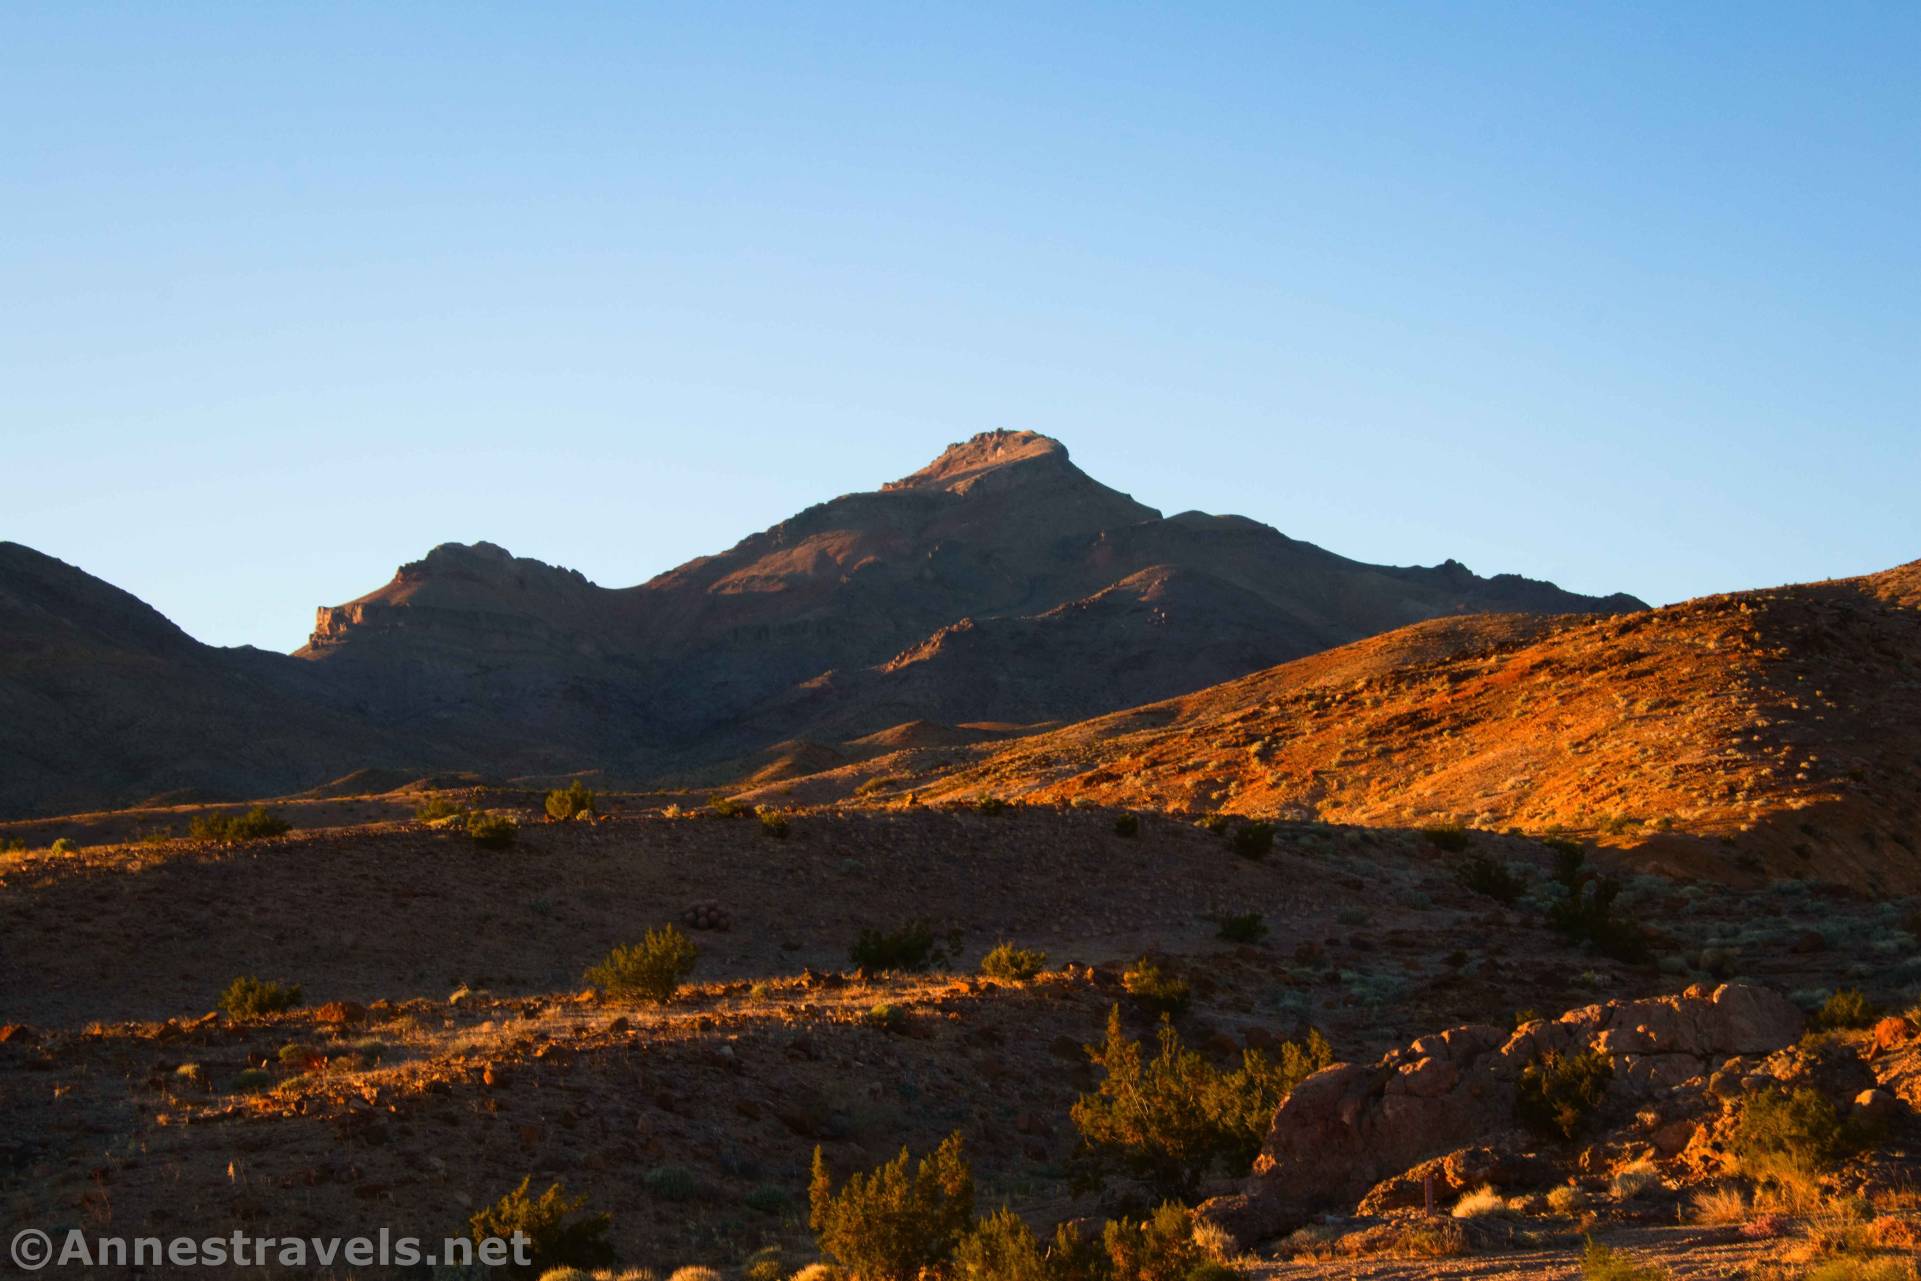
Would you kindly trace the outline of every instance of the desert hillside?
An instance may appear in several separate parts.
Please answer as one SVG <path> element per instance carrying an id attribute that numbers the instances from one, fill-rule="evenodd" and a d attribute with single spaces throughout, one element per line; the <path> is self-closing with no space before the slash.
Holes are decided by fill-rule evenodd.
<path id="1" fill-rule="evenodd" d="M 698 774 L 715 783 L 755 774 L 776 745 L 805 741 L 817 748 L 783 774 L 868 754 L 842 745 L 914 720 L 1017 727 L 1077 718 L 1197 688 L 1420 619 L 1482 611 L 1615 611 L 1639 605 L 1631 596 L 1587 597 L 1507 574 L 1483 579 L 1456 563 L 1405 569 L 1356 563 L 1242 517 L 1160 513 L 1084 474 L 1055 439 L 1000 430 L 955 445 L 910 477 L 814 506 L 714 556 L 701 557 L 641 585 L 616 590 L 488 543 L 441 545 L 356 601 L 320 609 L 310 643 L 292 657 L 196 643 L 146 604 L 72 566 L 13 543 L 0 546 L 0 756 L 0 817 L 129 805 L 168 795 L 231 800 L 299 792 L 364 767 L 412 777 L 475 770 L 503 779 L 594 771 L 629 784 Z"/>
<path id="2" fill-rule="evenodd" d="M 1670 607 L 1602 618 L 1503 616 L 1443 619 L 1415 625 L 1203 690 L 1002 744 L 900 752 L 751 793 L 812 801 L 856 793 L 877 802 L 977 795 L 1403 827 L 1452 826 L 1573 833 L 1639 849 L 1652 864 L 1724 880 L 1764 875 L 1816 875 L 1872 888 L 1921 887 L 1921 561 L 1872 576 L 1706 598 Z"/>

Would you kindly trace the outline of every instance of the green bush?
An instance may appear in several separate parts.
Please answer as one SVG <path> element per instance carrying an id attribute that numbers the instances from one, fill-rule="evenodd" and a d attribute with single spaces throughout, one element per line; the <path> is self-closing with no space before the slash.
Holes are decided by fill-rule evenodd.
<path id="1" fill-rule="evenodd" d="M 1570 1053 L 1549 1050 L 1522 1069 L 1517 1098 L 1517 1114 L 1523 1123 L 1542 1137 L 1570 1140 L 1583 1131 L 1604 1099 L 1613 1074 L 1612 1059 L 1593 1050 Z"/>
<path id="2" fill-rule="evenodd" d="M 1236 854 L 1252 860 L 1264 859 L 1273 848 L 1275 827 L 1270 823 L 1257 821 L 1244 824 L 1234 830 L 1230 839 L 1231 847 Z"/>
<path id="3" fill-rule="evenodd" d="M 960 1135 L 954 1133 L 910 1170 L 911 1156 L 904 1146 L 896 1158 L 866 1174 L 855 1173 L 836 1191 L 820 1148 L 815 1148 L 809 1192 L 810 1224 L 822 1253 L 862 1281 L 916 1281 L 924 1271 L 938 1267 L 966 1231 L 973 1216 L 973 1178 L 964 1157 Z"/>
<path id="4" fill-rule="evenodd" d="M 1809 1019 L 1809 1028 L 1818 1031 L 1828 1031 L 1865 1028 L 1874 1023 L 1880 1014 L 1879 1008 L 1858 989 L 1850 988 L 1833 992 Z"/>
<path id="5" fill-rule="evenodd" d="M 951 1281 L 1126 1281 L 1115 1277 L 1102 1244 L 1083 1240 L 1072 1221 L 1057 1224 L 1052 1241 L 1044 1246 L 1023 1220 L 1005 1208 L 978 1221 L 957 1245 L 947 1274 Z"/>
<path id="6" fill-rule="evenodd" d="M 264 1088 L 272 1083 L 273 1078 L 271 1073 L 263 1069 L 249 1068 L 238 1073 L 232 1078 L 231 1087 L 237 1091 L 250 1091 Z"/>
<path id="7" fill-rule="evenodd" d="M 1487 855 L 1476 855 L 1464 861 L 1456 872 L 1462 885 L 1468 889 L 1505 904 L 1515 903 L 1526 890 L 1526 881 L 1512 872 L 1505 862 Z"/>
<path id="8" fill-rule="evenodd" d="M 1792 1188 L 1812 1186 L 1847 1148 L 1842 1118 L 1836 1106 L 1814 1088 L 1802 1087 L 1790 1091 L 1765 1089 L 1743 1097 L 1729 1145 L 1743 1172 L 1751 1178 Z"/>
<path id="9" fill-rule="evenodd" d="M 788 819 L 777 811 L 769 808 L 763 808 L 757 812 L 762 833 L 772 839 L 786 839 L 790 832 L 790 825 Z"/>
<path id="10" fill-rule="evenodd" d="M 862 1018 L 864 1022 L 883 1031 L 898 1031 L 905 1025 L 906 1015 L 900 1006 L 889 1002 L 878 1002 L 870 1007 Z"/>
<path id="11" fill-rule="evenodd" d="M 465 824 L 465 830 L 476 846 L 487 849 L 501 849 L 511 847 L 517 839 L 518 823 L 510 817 L 477 810 L 468 814 Z"/>
<path id="12" fill-rule="evenodd" d="M 1132 813 L 1122 813 L 1115 818 L 1113 828 L 1115 835 L 1125 838 L 1133 838 L 1138 835 L 1140 828 L 1139 816 Z"/>
<path id="13" fill-rule="evenodd" d="M 1286 1043 L 1277 1062 L 1256 1050 L 1245 1051 L 1238 1068 L 1218 1069 L 1199 1053 L 1184 1046 L 1170 1020 L 1162 1019 L 1154 1057 L 1124 1032 L 1118 1007 L 1110 1010 L 1104 1043 L 1087 1051 L 1104 1076 L 1095 1091 L 1081 1096 L 1070 1111 L 1082 1142 L 1077 1157 L 1083 1183 L 1098 1183 L 1109 1173 L 1126 1173 L 1166 1196 L 1190 1196 L 1215 1166 L 1241 1174 L 1259 1151 L 1281 1100 L 1306 1077 L 1332 1062 L 1332 1049 L 1317 1030 L 1302 1044 Z"/>
<path id="14" fill-rule="evenodd" d="M 950 1281 L 1053 1281 L 1046 1258 L 1038 1238 L 1021 1218 L 1005 1206 L 981 1220 L 957 1243 L 949 1273 Z"/>
<path id="15" fill-rule="evenodd" d="M 249 976 L 242 976 L 234 979 L 218 998 L 218 1007 L 232 1018 L 241 1019 L 286 1011 L 301 1005 L 302 987 Z"/>
<path id="16" fill-rule="evenodd" d="M 1585 1281 L 1668 1281 L 1672 1274 L 1666 1267 L 1656 1264 L 1636 1263 L 1632 1257 L 1624 1252 L 1595 1241 L 1589 1238 L 1582 1259 L 1582 1276 Z"/>
<path id="17" fill-rule="evenodd" d="M 72 852 L 77 848 L 75 843 L 72 839 L 63 836 L 55 839 L 49 847 L 51 852 L 55 854 L 64 854 Z"/>
<path id="18" fill-rule="evenodd" d="M 531 1176 L 526 1176 L 515 1189 L 469 1218 L 470 1234 L 476 1245 L 492 1238 L 511 1240 L 516 1232 L 526 1235 L 530 1266 L 505 1269 L 509 1276 L 537 1276 L 548 1269 L 566 1266 L 588 1269 L 612 1264 L 615 1252 L 605 1239 L 612 1218 L 604 1213 L 583 1213 L 585 1196 L 569 1198 L 558 1181 L 537 1198 L 530 1194 Z"/>
<path id="19" fill-rule="evenodd" d="M 1244 944 L 1255 944 L 1269 933 L 1262 913 L 1254 911 L 1244 913 L 1224 915 L 1218 918 L 1217 938 L 1222 941 Z"/>
<path id="20" fill-rule="evenodd" d="M 872 928 L 862 929 L 850 951 L 850 959 L 859 967 L 874 971 L 922 969 L 926 966 L 934 949 L 934 938 L 931 926 L 926 921 L 913 921 L 895 930 L 885 931 Z"/>
<path id="21" fill-rule="evenodd" d="M 1430 844 L 1443 851 L 1453 853 L 1465 851 L 1469 844 L 1468 829 L 1459 825 L 1433 825 L 1422 829 L 1423 834 Z"/>
<path id="22" fill-rule="evenodd" d="M 668 1201 L 685 1201 L 695 1196 L 700 1188 L 695 1177 L 686 1167 L 675 1165 L 661 1165 L 648 1170 L 642 1175 L 641 1184 L 652 1197 Z"/>
<path id="23" fill-rule="evenodd" d="M 583 814 L 598 814 L 596 793 L 586 787 L 580 779 L 574 779 L 566 789 L 551 790 L 546 796 L 544 804 L 547 815 L 554 820 L 571 820 Z"/>
<path id="24" fill-rule="evenodd" d="M 1115 1219 L 1106 1224 L 1102 1237 L 1115 1281 L 1187 1281 L 1191 1274 L 1214 1263 L 1194 1240 L 1191 1213 L 1182 1206 L 1168 1201 L 1143 1220 Z"/>
<path id="25" fill-rule="evenodd" d="M 755 812 L 753 807 L 747 803 L 724 795 L 717 795 L 710 800 L 709 809 L 719 817 L 732 818 L 745 817 Z"/>
<path id="26" fill-rule="evenodd" d="M 660 1003 L 670 1001 L 693 968 L 697 957 L 695 945 L 672 923 L 655 930 L 649 930 L 639 944 L 616 946 L 603 961 L 585 972 L 585 981 L 616 997 L 636 997 Z"/>
<path id="27" fill-rule="evenodd" d="M 1009 807 L 1007 802 L 1001 798 L 990 796 L 981 796 L 976 801 L 974 806 L 977 812 L 986 815 L 1000 815 L 1007 811 Z"/>
<path id="28" fill-rule="evenodd" d="M 203 814 L 194 816 L 189 822 L 189 837 L 196 839 L 235 842 L 283 835 L 290 830 L 290 824 L 277 814 L 262 806 L 256 806 L 241 814 Z"/>
<path id="29" fill-rule="evenodd" d="M 1123 987 L 1127 994 L 1151 1010 L 1170 1015 L 1179 1014 L 1185 1010 L 1191 998 L 1191 987 L 1187 980 L 1165 969 L 1153 958 L 1144 955 L 1132 966 L 1123 971 Z"/>
<path id="30" fill-rule="evenodd" d="M 1553 879 L 1565 887 L 1573 887 L 1584 868 L 1586 856 L 1585 846 L 1568 838 L 1545 838 L 1541 843 L 1554 853 Z"/>
<path id="31" fill-rule="evenodd" d="M 1043 971 L 1048 956 L 1042 951 L 1018 947 L 1004 940 L 987 953 L 981 964 L 981 972 L 988 977 L 1010 982 L 1021 982 L 1031 979 Z"/>
<path id="32" fill-rule="evenodd" d="M 416 820 L 426 823 L 430 823 L 462 816 L 468 811 L 445 796 L 435 795 L 429 797 L 416 806 L 414 813 Z"/>
<path id="33" fill-rule="evenodd" d="M 1578 877 L 1571 883 L 1564 883 L 1565 893 L 1548 908 L 1548 922 L 1561 933 L 1589 944 L 1602 954 L 1625 963 L 1640 963 L 1649 960 L 1651 952 L 1641 928 L 1615 914 L 1614 904 L 1621 890 L 1620 882 L 1612 877 L 1597 877 L 1583 881 Z"/>

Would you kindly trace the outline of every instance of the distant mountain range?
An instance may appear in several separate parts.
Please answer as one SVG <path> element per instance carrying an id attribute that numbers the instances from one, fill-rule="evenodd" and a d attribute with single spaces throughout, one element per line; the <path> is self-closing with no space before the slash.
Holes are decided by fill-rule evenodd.
<path id="1" fill-rule="evenodd" d="M 1057 441 L 1031 432 L 979 434 L 903 480 L 814 506 L 718 555 L 699 558 L 637 587 L 614 589 L 486 543 L 441 545 L 363 598 L 320 610 L 310 643 L 291 656 L 203 646 L 131 595 L 18 543 L 0 546 L 0 818 L 123 805 L 158 797 L 221 799 L 292 793 L 361 767 L 403 774 L 459 770 L 528 777 L 597 770 L 614 780 L 727 779 L 812 772 L 900 741 L 994 739 L 1172 696 L 1422 620 L 1472 613 L 1610 613 L 1645 608 L 1632 596 L 1587 597 L 1509 574 L 1483 579 L 1451 560 L 1430 568 L 1381 567 L 1349 560 L 1243 517 L 1161 513 L 1084 475 Z"/>

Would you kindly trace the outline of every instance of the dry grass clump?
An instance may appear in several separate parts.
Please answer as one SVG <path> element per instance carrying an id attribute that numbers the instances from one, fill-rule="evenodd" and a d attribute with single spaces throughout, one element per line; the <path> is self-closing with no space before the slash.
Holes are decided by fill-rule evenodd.
<path id="1" fill-rule="evenodd" d="M 1646 1158 L 1640 1158 L 1617 1170 L 1612 1177 L 1610 1187 L 1611 1193 L 1616 1200 L 1631 1200 L 1661 1186 L 1661 1174 L 1653 1162 Z"/>
<path id="2" fill-rule="evenodd" d="M 1550 1190 L 1546 1196 L 1547 1207 L 1553 1213 L 1571 1216 L 1581 1211 L 1585 1204 L 1585 1197 L 1579 1189 L 1572 1185 L 1562 1185 Z"/>
<path id="3" fill-rule="evenodd" d="M 1506 1200 L 1490 1185 L 1485 1185 L 1462 1196 L 1452 1209 L 1451 1216 L 1457 1219 L 1472 1219 L 1505 1213 L 1507 1209 Z"/>
<path id="4" fill-rule="evenodd" d="M 1710 1226 L 1731 1226 L 1748 1222 L 1751 1212 L 1751 1206 L 1745 1193 L 1740 1188 L 1727 1187 L 1704 1190 L 1695 1194 L 1690 1203 L 1690 1216 L 1695 1223 Z"/>

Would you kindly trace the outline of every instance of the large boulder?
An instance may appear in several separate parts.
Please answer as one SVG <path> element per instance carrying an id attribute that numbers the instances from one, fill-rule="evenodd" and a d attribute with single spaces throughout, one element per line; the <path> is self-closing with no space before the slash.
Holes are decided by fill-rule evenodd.
<path id="1" fill-rule="evenodd" d="M 1609 1103 L 1631 1106 L 1658 1099 L 1732 1056 L 1767 1055 L 1797 1040 L 1804 1024 L 1801 1012 L 1777 992 L 1729 983 L 1712 990 L 1698 985 L 1678 995 L 1593 1005 L 1525 1025 L 1510 1033 L 1489 1025 L 1468 1025 L 1423 1037 L 1371 1064 L 1335 1064 L 1306 1079 L 1279 1105 L 1265 1144 L 1241 1193 L 1204 1204 L 1200 1213 L 1245 1245 L 1293 1229 L 1321 1210 L 1351 1207 L 1375 1185 L 1433 1159 L 1487 1142 L 1513 1147 L 1518 1081 L 1525 1068 L 1547 1052 L 1599 1051 L 1614 1060 Z"/>

